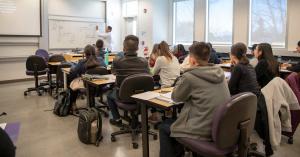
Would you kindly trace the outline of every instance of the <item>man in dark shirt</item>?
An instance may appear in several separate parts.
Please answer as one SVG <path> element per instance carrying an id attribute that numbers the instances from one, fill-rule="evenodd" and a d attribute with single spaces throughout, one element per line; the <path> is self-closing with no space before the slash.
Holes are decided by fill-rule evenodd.
<path id="1" fill-rule="evenodd" d="M 137 53 L 139 42 L 139 38 L 133 35 L 128 35 L 125 39 L 123 43 L 124 48 L 124 57 L 118 57 L 113 61 L 112 68 L 112 73 L 116 75 L 116 82 L 115 84 L 116 86 L 110 94 L 108 94 L 107 99 L 113 118 L 110 121 L 111 124 L 119 126 L 122 124 L 118 110 L 117 104 L 115 102 L 118 98 L 117 99 L 118 87 L 119 89 L 122 83 L 125 78 L 131 75 L 143 73 L 149 73 L 150 71 L 149 69 L 147 60 L 145 58 L 139 57 L 138 58 Z"/>

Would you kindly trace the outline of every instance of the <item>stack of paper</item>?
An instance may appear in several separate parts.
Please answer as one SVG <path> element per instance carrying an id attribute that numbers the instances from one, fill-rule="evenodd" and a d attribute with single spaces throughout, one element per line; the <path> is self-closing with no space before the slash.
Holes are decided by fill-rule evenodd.
<path id="1" fill-rule="evenodd" d="M 156 96 L 157 99 L 171 103 L 173 103 L 173 100 L 171 98 L 172 92 L 167 92 L 169 93 L 161 94 L 157 97 Z"/>

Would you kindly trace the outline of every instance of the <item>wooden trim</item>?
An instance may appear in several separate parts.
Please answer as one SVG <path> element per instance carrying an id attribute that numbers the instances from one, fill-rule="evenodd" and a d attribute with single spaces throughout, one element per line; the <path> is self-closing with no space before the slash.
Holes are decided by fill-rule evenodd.
<path id="1" fill-rule="evenodd" d="M 6 84 L 15 83 L 29 81 L 34 81 L 34 77 L 30 77 L 32 78 L 26 78 L 18 79 L 8 80 L 4 80 L 0 81 L 0 86 L 2 84 Z M 39 79 L 47 79 L 47 76 L 41 76 L 43 77 L 39 77 Z M 33 84 L 34 86 L 34 83 Z"/>

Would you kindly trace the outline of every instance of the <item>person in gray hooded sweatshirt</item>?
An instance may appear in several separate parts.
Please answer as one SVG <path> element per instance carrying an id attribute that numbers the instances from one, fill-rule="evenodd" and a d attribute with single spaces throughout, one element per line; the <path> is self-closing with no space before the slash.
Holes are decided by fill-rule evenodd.
<path id="1" fill-rule="evenodd" d="M 160 126 L 160 157 L 176 157 L 183 156 L 184 152 L 183 146 L 176 141 L 175 137 L 185 137 L 208 141 L 212 140 L 211 130 L 213 114 L 216 108 L 230 98 L 230 94 L 226 80 L 224 76 L 224 72 L 220 67 L 213 64 L 209 64 L 208 62 L 210 54 L 210 46 L 203 42 L 195 42 L 190 48 L 190 57 L 189 61 L 192 66 L 191 68 L 186 70 L 182 76 L 177 81 L 172 94 L 172 99 L 176 102 L 184 102 L 184 106 L 179 115 L 177 120 L 169 119 L 163 122 Z"/>

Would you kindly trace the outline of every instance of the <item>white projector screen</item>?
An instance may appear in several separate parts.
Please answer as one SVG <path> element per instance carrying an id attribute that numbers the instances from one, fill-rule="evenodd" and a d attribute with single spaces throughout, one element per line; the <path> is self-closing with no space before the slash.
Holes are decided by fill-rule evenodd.
<path id="1" fill-rule="evenodd" d="M 41 36 L 41 0 L 0 0 L 0 36 Z"/>

